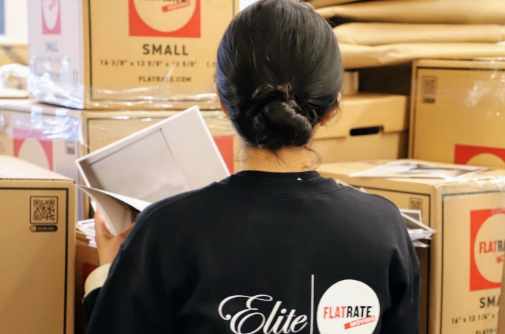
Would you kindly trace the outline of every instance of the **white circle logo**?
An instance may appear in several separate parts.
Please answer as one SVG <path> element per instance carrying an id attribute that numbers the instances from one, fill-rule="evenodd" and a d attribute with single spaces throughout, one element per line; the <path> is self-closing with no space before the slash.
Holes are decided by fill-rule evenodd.
<path id="1" fill-rule="evenodd" d="M 467 163 L 468 165 L 483 166 L 492 166 L 498 168 L 505 168 L 505 162 L 497 156 L 493 154 L 487 153 L 483 153 L 475 156 L 470 159 Z"/>
<path id="2" fill-rule="evenodd" d="M 378 298 L 375 292 L 367 285 L 359 281 L 353 280 L 345 280 L 337 283 L 332 286 L 325 292 L 320 301 L 317 310 L 317 326 L 321 334 L 337 334 L 341 333 L 358 334 L 372 334 L 378 323 L 380 312 L 380 306 Z"/>
<path id="3" fill-rule="evenodd" d="M 503 263 L 505 259 L 505 214 L 495 214 L 487 219 L 481 227 L 477 234 L 474 246 L 475 261 L 478 269 L 482 276 L 487 280 L 494 283 L 501 283 Z"/>
<path id="4" fill-rule="evenodd" d="M 50 165 L 49 161 L 50 157 L 47 156 L 46 152 L 40 142 L 35 139 L 29 139 L 25 140 L 22 145 L 19 152 L 18 157 L 19 158 L 24 160 L 35 164 L 47 169 L 50 169 Z"/>
<path id="5" fill-rule="evenodd" d="M 144 0 L 134 0 L 135 9 L 144 23 L 155 30 L 163 32 L 171 32 L 182 28 L 191 20 L 196 8 L 196 0 L 173 0 L 169 2 L 152 1 Z"/>
<path id="6" fill-rule="evenodd" d="M 45 25 L 46 23 L 47 28 L 51 30 L 54 29 L 58 20 L 59 6 L 59 0 L 43 0 L 42 3 L 43 14 Z"/>

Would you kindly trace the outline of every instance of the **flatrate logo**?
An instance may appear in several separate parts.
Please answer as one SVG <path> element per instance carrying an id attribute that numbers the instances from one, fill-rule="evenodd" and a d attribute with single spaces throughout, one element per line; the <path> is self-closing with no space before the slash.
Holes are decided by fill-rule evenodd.
<path id="1" fill-rule="evenodd" d="M 471 243 L 470 248 L 471 256 L 470 271 L 470 290 L 472 291 L 499 288 L 501 285 L 502 271 L 505 258 L 505 208 L 498 209 L 476 210 L 471 212 Z"/>
<path id="2" fill-rule="evenodd" d="M 129 16 L 130 36 L 189 37 L 200 37 L 200 0 L 129 0 Z"/>

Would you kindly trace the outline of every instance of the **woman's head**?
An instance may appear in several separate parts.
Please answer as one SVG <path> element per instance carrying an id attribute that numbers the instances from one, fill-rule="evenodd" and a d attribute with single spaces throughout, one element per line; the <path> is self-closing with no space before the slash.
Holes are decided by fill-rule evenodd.
<path id="1" fill-rule="evenodd" d="M 258 147 L 276 151 L 283 148 L 304 146 L 310 141 L 315 126 L 337 107 L 343 73 L 340 53 L 336 39 L 329 24 L 313 10 L 311 6 L 299 0 L 261 0 L 240 12 L 231 23 L 224 35 L 218 51 L 217 78 L 217 86 L 222 104 L 228 110 L 231 120 L 242 139 L 251 147 Z"/>

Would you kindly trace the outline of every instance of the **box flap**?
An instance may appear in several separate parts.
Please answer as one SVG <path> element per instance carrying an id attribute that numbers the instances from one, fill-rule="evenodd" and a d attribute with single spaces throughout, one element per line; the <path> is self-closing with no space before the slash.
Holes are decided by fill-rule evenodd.
<path id="1" fill-rule="evenodd" d="M 441 68 L 456 69 L 460 68 L 465 69 L 465 68 L 478 69 L 480 68 L 485 69 L 505 69 L 505 58 L 501 57 L 491 58 L 493 57 L 478 57 L 480 58 L 466 59 L 428 59 L 418 60 L 414 62 L 414 68 Z"/>
<path id="2" fill-rule="evenodd" d="M 463 175 L 457 178 L 449 179 L 446 180 L 442 179 L 405 178 L 371 178 L 365 179 L 367 184 L 386 181 L 391 182 L 434 186 L 438 187 L 443 185 L 455 183 L 463 183 L 467 181 L 486 181 L 492 179 L 496 182 L 500 182 L 505 184 L 505 170 L 501 169 L 490 169 L 480 173 L 478 173 Z M 349 175 L 353 173 L 376 167 L 381 164 L 391 162 L 391 160 L 379 160 L 375 161 L 365 161 L 327 164 L 323 164 L 317 169 L 323 176 L 338 179 L 343 176 L 346 180 L 353 179 L 358 183 L 361 183 L 364 179 L 362 178 L 351 178 Z M 445 166 L 452 164 L 441 164 L 418 160 L 409 160 L 409 162 L 424 162 L 436 165 Z"/>
<path id="3" fill-rule="evenodd" d="M 349 96 L 344 98 L 341 107 L 342 111 L 341 115 L 336 117 L 317 131 L 314 138 L 335 138 L 351 136 L 351 130 L 371 128 L 378 128 L 378 132 L 389 133 L 401 132 L 408 130 L 408 97 L 400 95 L 372 94 L 360 94 L 355 96 Z"/>

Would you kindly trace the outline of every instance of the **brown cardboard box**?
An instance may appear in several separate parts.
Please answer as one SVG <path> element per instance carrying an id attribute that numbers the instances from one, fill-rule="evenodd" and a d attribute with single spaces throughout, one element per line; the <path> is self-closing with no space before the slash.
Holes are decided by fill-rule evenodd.
<path id="1" fill-rule="evenodd" d="M 498 306 L 503 264 L 505 231 L 505 170 L 490 170 L 482 173 L 463 176 L 453 180 L 429 179 L 350 178 L 349 174 L 377 166 L 380 162 L 351 162 L 347 163 L 321 165 L 319 172 L 324 176 L 333 178 L 358 188 L 363 187 L 366 192 L 383 196 L 395 203 L 399 208 L 418 209 L 422 211 L 424 223 L 436 230 L 429 251 L 429 267 L 423 254 L 418 252 L 421 261 L 423 286 L 421 333 L 440 334 L 469 333 L 495 333 L 498 319 Z"/>
<path id="2" fill-rule="evenodd" d="M 354 22 L 337 26 L 332 30 L 340 43 L 372 46 L 405 43 L 497 43 L 505 40 L 505 27 L 500 25 L 454 24 L 423 24 L 401 23 L 382 23 Z"/>
<path id="3" fill-rule="evenodd" d="M 413 69 L 410 146 L 409 156 L 417 159 L 505 168 L 505 61 L 496 59 L 478 59 L 474 60 L 422 60 L 415 62 Z"/>
<path id="4" fill-rule="evenodd" d="M 74 329 L 74 266 L 75 244 L 75 181 L 21 160 L 6 156 L 0 156 L 0 225 L 2 229 L 0 236 L 0 271 L 1 275 L 0 294 L 0 333 L 15 333 L 72 334 Z"/>
<path id="5" fill-rule="evenodd" d="M 443 58 L 447 59 L 462 58 L 489 57 L 505 57 L 505 45 L 494 43 L 446 43 L 440 42 L 418 43 L 410 42 L 412 43 L 402 43 L 372 46 L 341 43 L 339 45 L 342 56 L 342 61 L 344 69 L 356 69 L 381 66 L 403 65 L 407 65 L 418 59 L 438 59 Z M 419 2 L 417 0 L 405 2 Z"/>
<path id="6" fill-rule="evenodd" d="M 366 159 L 395 159 L 407 157 L 408 123 L 408 98 L 400 95 L 370 94 L 359 94 L 355 96 L 344 97 L 341 108 L 341 115 L 336 117 L 316 132 L 311 146 L 321 157 L 323 163 L 346 161 L 354 161 Z"/>
<path id="7" fill-rule="evenodd" d="M 480 2 L 476 2 L 472 0 L 443 1 L 423 0 L 409 1 L 386 0 L 382 1 L 365 1 L 339 6 L 334 6 L 316 9 L 318 13 L 325 18 L 331 18 L 336 17 L 347 22 L 358 21 L 367 22 L 429 23 L 450 24 L 505 24 L 505 8 L 502 0 L 487 0 Z"/>
<path id="8" fill-rule="evenodd" d="M 147 0 L 76 0 L 70 1 L 52 0 L 29 0 L 29 50 L 31 65 L 30 91 L 38 100 L 80 109 L 117 109 L 174 108 L 178 106 L 177 101 L 184 104 L 179 109 L 186 109 L 188 100 L 198 101 L 202 107 L 219 107 L 213 92 L 213 86 L 217 51 L 220 40 L 227 26 L 239 9 L 238 0 L 174 0 L 167 2 Z"/>

